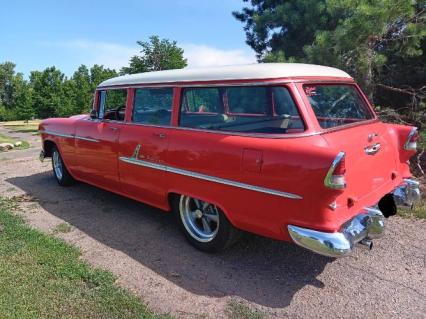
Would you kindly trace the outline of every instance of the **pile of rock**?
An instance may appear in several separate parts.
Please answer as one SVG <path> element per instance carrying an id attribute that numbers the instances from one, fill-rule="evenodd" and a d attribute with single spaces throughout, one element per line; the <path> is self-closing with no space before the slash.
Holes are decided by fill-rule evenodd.
<path id="1" fill-rule="evenodd" d="M 18 141 L 14 143 L 0 143 L 0 151 L 5 151 L 12 150 L 13 148 L 22 146 L 22 142 L 20 141 Z"/>

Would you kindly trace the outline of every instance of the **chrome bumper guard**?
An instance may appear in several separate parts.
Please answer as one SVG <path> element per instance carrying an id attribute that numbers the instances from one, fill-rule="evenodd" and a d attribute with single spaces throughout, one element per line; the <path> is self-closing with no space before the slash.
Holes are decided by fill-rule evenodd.
<path id="1" fill-rule="evenodd" d="M 371 240 L 382 236 L 384 232 L 384 216 L 380 210 L 375 207 L 368 207 L 351 219 L 342 225 L 340 231 L 333 233 L 328 233 L 300 227 L 292 225 L 288 225 L 288 229 L 291 239 L 298 245 L 319 254 L 331 257 L 341 257 L 346 256 L 352 252 L 356 243 L 367 245 L 371 250 L 372 244 Z M 407 179 L 392 192 L 396 206 L 412 207 L 421 197 L 420 193 L 419 182 L 409 179 Z"/>
<path id="2" fill-rule="evenodd" d="M 420 187 L 420 183 L 418 181 L 411 179 L 405 179 L 403 183 L 392 192 L 393 196 L 396 206 L 400 206 L 411 207 L 421 199 Z"/>

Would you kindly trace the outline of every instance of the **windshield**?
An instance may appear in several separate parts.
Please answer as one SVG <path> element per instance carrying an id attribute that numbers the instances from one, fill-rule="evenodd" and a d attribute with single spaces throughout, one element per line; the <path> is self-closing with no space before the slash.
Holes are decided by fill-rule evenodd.
<path id="1" fill-rule="evenodd" d="M 374 117 L 370 109 L 354 85 L 331 85 L 315 84 L 313 85 L 305 85 L 304 88 L 305 93 L 308 98 L 317 118 L 319 123 L 322 128 L 328 128 L 371 119 Z"/>

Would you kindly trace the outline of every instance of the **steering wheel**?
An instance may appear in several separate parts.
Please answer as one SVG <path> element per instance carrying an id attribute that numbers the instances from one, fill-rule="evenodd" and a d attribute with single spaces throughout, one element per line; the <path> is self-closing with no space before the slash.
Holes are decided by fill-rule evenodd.
<path id="1" fill-rule="evenodd" d="M 117 107 L 114 111 L 116 120 L 120 120 L 120 111 L 126 107 L 124 106 L 121 106 Z"/>

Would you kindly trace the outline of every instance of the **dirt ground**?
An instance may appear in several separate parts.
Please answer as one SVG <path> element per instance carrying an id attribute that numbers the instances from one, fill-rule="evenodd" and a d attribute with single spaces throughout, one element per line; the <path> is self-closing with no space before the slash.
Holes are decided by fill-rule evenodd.
<path id="1" fill-rule="evenodd" d="M 331 317 L 354 318 L 426 318 L 426 221 L 394 218 L 387 221 L 387 231 L 384 237 L 375 241 L 371 252 L 359 248 L 352 256 L 341 259 L 333 259 L 316 255 L 291 244 L 248 235 L 234 247 L 224 253 L 212 255 L 199 252 L 187 244 L 174 223 L 172 216 L 157 209 L 82 183 L 67 188 L 59 187 L 52 175 L 50 159 L 41 164 L 37 159 L 40 148 L 36 137 L 24 133 L 12 134 L 0 126 L 0 133 L 24 138 L 32 144 L 28 150 L 0 153 L 0 196 L 8 197 L 19 196 L 24 216 L 28 223 L 43 231 L 52 233 L 81 248 L 83 258 L 94 265 L 113 272 L 119 278 L 118 283 L 138 295 L 157 313 L 170 313 L 179 318 L 225 318 L 229 315 L 228 306 L 232 301 L 239 301 L 251 308 L 261 310 L 267 318 L 298 318 Z M 55 232 L 55 227 L 65 222 L 72 226 L 69 232 Z"/>

